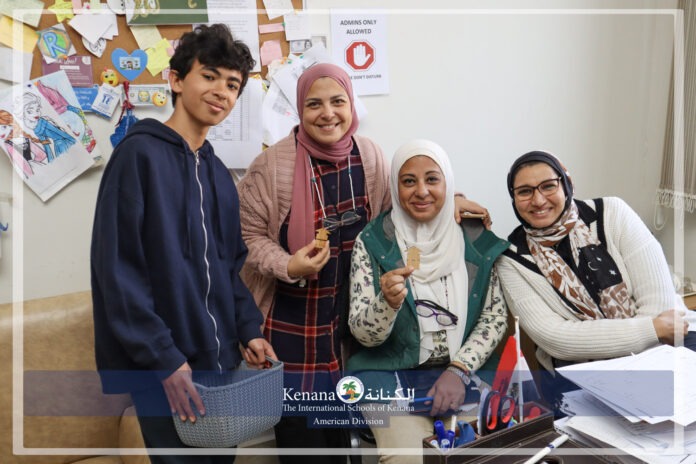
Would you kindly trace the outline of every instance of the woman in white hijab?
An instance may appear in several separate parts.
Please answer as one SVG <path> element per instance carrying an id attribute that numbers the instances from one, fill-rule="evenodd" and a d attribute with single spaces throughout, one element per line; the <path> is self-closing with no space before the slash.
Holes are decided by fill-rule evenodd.
<path id="1" fill-rule="evenodd" d="M 448 412 L 448 418 L 467 401 L 467 387 L 475 373 L 490 382 L 497 361 L 486 363 L 507 329 L 507 311 L 493 263 L 509 244 L 483 227 L 478 219 L 463 220 L 458 225 L 454 219 L 454 177 L 448 157 L 440 146 L 427 140 L 415 140 L 399 147 L 392 161 L 390 182 L 393 207 L 370 222 L 357 238 L 352 256 L 351 275 L 351 302 L 349 324 L 351 331 L 361 346 L 350 358 L 347 366 L 364 384 L 365 391 L 378 392 L 415 392 L 416 397 L 433 397 L 425 416 L 393 413 L 386 428 L 385 407 L 362 411 L 371 427 L 379 448 L 422 448 L 421 439 L 432 434 L 434 418 Z M 389 456 L 381 453 L 380 462 L 421 462 L 421 456 Z M 387 401 L 399 395 L 393 395 L 382 399 Z"/>

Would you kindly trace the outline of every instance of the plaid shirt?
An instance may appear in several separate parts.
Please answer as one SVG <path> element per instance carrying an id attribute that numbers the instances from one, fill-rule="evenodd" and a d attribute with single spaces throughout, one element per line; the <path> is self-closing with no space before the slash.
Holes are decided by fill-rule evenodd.
<path id="1" fill-rule="evenodd" d="M 356 145 L 350 157 L 353 190 L 356 210 L 361 219 L 354 224 L 340 227 L 329 235 L 330 259 L 318 275 L 318 279 L 293 284 L 277 280 L 275 298 L 266 320 L 264 334 L 285 366 L 285 386 L 304 391 L 333 391 L 340 376 L 341 367 L 339 326 L 340 318 L 348 315 L 349 276 L 351 253 L 357 236 L 368 222 L 370 208 L 367 202 L 361 158 Z M 336 164 L 312 158 L 314 173 L 327 217 L 340 218 L 343 213 L 353 210 L 353 205 L 347 159 Z M 322 227 L 323 212 L 313 187 L 315 230 Z M 288 251 L 287 236 L 289 215 L 280 229 L 280 244 Z"/>

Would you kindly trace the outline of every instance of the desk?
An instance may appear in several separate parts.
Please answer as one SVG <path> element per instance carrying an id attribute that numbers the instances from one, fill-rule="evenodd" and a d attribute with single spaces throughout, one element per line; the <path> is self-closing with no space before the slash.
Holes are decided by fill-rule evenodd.
<path id="1" fill-rule="evenodd" d="M 696 292 L 691 292 L 693 293 L 685 294 L 684 297 L 684 302 L 687 308 L 691 309 L 692 310 L 696 310 Z"/>

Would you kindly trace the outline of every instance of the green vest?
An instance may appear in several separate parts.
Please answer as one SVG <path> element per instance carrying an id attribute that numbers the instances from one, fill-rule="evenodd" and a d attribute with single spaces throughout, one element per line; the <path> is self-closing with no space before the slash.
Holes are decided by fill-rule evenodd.
<path id="1" fill-rule="evenodd" d="M 419 325 L 412 292 L 407 281 L 409 292 L 396 318 L 392 332 L 385 342 L 378 346 L 372 347 L 361 346 L 349 359 L 346 366 L 348 371 L 360 378 L 366 388 L 389 390 L 393 392 L 396 387 L 396 380 L 392 371 L 416 368 L 419 364 L 420 342 Z M 462 219 L 461 226 L 465 243 L 465 259 L 468 277 L 469 292 L 467 317 L 462 344 L 478 320 L 487 294 L 491 271 L 496 258 L 508 247 L 509 243 L 499 238 L 493 233 L 483 228 L 480 221 L 476 219 Z M 367 225 L 360 234 L 371 260 L 374 287 L 376 296 L 380 291 L 380 276 L 386 272 L 405 266 L 397 242 L 390 211 L 381 214 Z M 479 375 L 486 381 L 491 382 L 498 362 L 498 356 L 494 353 L 479 371 Z"/>

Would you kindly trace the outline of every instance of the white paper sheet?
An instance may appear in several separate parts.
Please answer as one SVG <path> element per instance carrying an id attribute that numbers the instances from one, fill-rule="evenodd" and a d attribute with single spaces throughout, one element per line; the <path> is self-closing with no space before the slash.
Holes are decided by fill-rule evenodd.
<path id="1" fill-rule="evenodd" d="M 671 420 L 683 426 L 696 422 L 696 391 L 693 387 L 696 383 L 696 353 L 684 347 L 675 348 L 668 345 L 661 345 L 637 355 L 608 360 L 585 363 L 559 368 L 558 372 L 615 409 L 620 408 L 624 414 L 638 417 L 650 423 L 656 423 L 666 420 Z M 670 416 L 665 416 L 666 411 L 670 412 Z"/>
<path id="2" fill-rule="evenodd" d="M 276 143 L 281 139 L 289 134 L 291 129 L 300 122 L 296 109 L 291 104 L 280 90 L 277 85 L 271 85 L 263 100 L 262 114 L 263 122 L 263 143 L 270 146 Z"/>
<path id="3" fill-rule="evenodd" d="M 0 63 L 9 63 L 11 66 L 0 66 L 0 79 L 12 82 L 20 83 L 30 79 L 30 74 L 33 56 L 32 54 L 23 52 L 19 50 L 15 50 L 11 48 L 0 46 Z M 17 76 L 14 75 L 17 70 L 20 71 Z"/>
<path id="4" fill-rule="evenodd" d="M 262 123 L 261 112 L 263 93 L 262 82 L 258 79 L 250 79 L 230 115 L 221 123 L 211 128 L 207 137 L 213 146 L 216 154 L 225 164 L 229 168 L 246 168 L 262 150 Z"/>
<path id="5" fill-rule="evenodd" d="M 208 14 L 211 21 L 227 24 L 235 38 L 243 41 L 249 48 L 256 63 L 251 72 L 261 72 L 261 63 L 259 51 L 258 22 L 256 6 L 255 0 L 207 0 Z"/>
<path id="6" fill-rule="evenodd" d="M 307 39 L 311 39 L 310 23 L 310 19 L 308 14 L 301 12 L 295 12 L 293 13 L 284 15 L 284 23 L 286 40 L 290 41 Z"/>
<path id="7" fill-rule="evenodd" d="M 289 13 L 293 11 L 293 6 L 290 0 L 263 0 L 264 7 L 266 10 L 269 20 L 272 20 L 285 14 Z"/>

